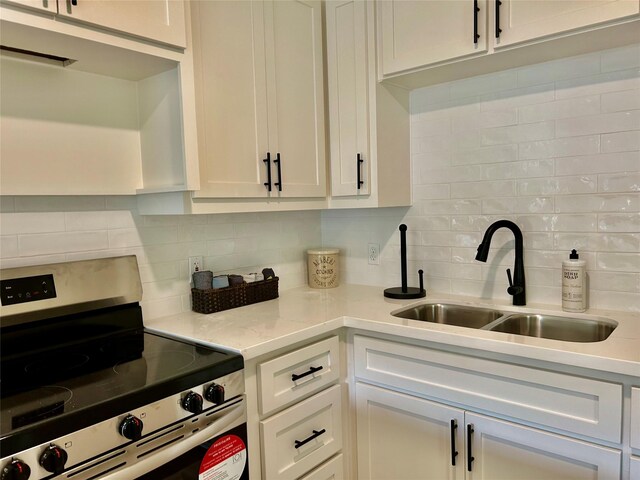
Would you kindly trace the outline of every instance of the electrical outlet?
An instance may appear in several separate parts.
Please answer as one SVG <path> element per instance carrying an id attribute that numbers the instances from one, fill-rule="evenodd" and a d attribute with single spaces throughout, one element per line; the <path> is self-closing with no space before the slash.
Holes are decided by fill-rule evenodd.
<path id="1" fill-rule="evenodd" d="M 193 273 L 197 270 L 203 270 L 203 257 L 201 256 L 192 256 L 188 258 L 189 266 L 189 280 L 193 279 L 192 278 Z"/>
<path id="2" fill-rule="evenodd" d="M 379 244 L 368 244 L 368 264 L 373 265 L 379 265 L 380 263 L 379 252 Z"/>

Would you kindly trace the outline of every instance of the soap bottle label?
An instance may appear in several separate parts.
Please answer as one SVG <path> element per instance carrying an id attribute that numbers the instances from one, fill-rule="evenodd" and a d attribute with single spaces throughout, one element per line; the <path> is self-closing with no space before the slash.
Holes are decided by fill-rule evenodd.
<path id="1" fill-rule="evenodd" d="M 562 287 L 562 307 L 564 311 L 583 312 L 586 310 L 586 304 L 584 296 L 585 292 L 584 277 L 584 273 L 583 269 L 579 267 L 573 268 L 564 266 L 563 270 Z"/>

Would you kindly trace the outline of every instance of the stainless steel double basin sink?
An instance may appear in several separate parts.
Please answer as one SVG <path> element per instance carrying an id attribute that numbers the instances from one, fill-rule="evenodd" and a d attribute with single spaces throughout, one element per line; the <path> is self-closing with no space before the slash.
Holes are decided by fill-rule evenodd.
<path id="1" fill-rule="evenodd" d="M 600 318 L 595 319 L 585 318 L 577 318 L 538 314 L 509 313 L 491 309 L 440 303 L 427 303 L 413 306 L 392 314 L 397 317 L 421 321 L 521 335 L 572 342 L 597 342 L 605 340 L 616 329 L 617 323 L 611 320 Z"/>

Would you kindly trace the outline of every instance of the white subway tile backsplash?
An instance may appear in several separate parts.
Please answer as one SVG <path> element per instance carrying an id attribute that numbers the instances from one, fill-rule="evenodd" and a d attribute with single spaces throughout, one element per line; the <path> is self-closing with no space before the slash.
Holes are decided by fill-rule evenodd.
<path id="1" fill-rule="evenodd" d="M 640 68 L 632 68 L 623 70 L 556 82 L 556 99 L 570 98 L 598 94 L 635 89 L 640 88 Z"/>
<path id="2" fill-rule="evenodd" d="M 0 214 L 0 233 L 3 235 L 10 235 L 36 233 L 59 232 L 65 231 L 65 214 L 52 212 L 50 213 L 4 213 Z"/>
<path id="3" fill-rule="evenodd" d="M 491 111 L 483 111 L 476 115 L 460 115 L 453 118 L 451 127 L 454 134 L 460 134 L 467 130 L 515 125 L 518 120 L 518 111 L 514 108 L 509 110 Z"/>
<path id="4" fill-rule="evenodd" d="M 632 110 L 623 112 L 609 113 L 582 117 L 571 119 L 562 119 L 556 121 L 556 137 L 572 137 L 600 133 L 606 133 L 635 130 L 640 130 L 640 110 Z"/>
<path id="5" fill-rule="evenodd" d="M 596 95 L 560 100 L 545 103 L 523 106 L 518 109 L 519 122 L 525 124 L 550 120 L 579 117 L 587 115 L 592 115 L 600 113 L 600 96 Z"/>
<path id="6" fill-rule="evenodd" d="M 588 272 L 589 280 L 589 285 L 591 290 L 613 291 L 626 292 L 633 292 L 640 293 L 640 274 L 636 273 L 632 273 L 610 272 L 593 270 Z"/>
<path id="7" fill-rule="evenodd" d="M 13 235 L 2 235 L 0 238 L 0 258 L 9 258 L 18 256 L 18 241 L 17 236 Z"/>
<path id="8" fill-rule="evenodd" d="M 555 126 L 553 122 L 548 121 L 544 122 L 532 123 L 524 125 L 516 125 L 504 127 L 488 128 L 483 128 L 480 132 L 480 144 L 485 145 L 512 144 L 521 142 L 551 139 L 555 137 Z"/>
<path id="9" fill-rule="evenodd" d="M 106 206 L 106 201 L 104 196 L 57 196 L 53 197 L 49 196 L 19 196 L 15 198 L 15 212 L 54 212 L 77 211 L 95 211 L 104 210 Z"/>
<path id="10" fill-rule="evenodd" d="M 517 191 L 520 196 L 524 196 L 533 195 L 540 196 L 556 194 L 575 194 L 597 192 L 597 176 L 593 175 L 584 175 L 582 176 L 546 178 L 536 178 L 517 181 Z"/>
<path id="11" fill-rule="evenodd" d="M 635 212 L 640 211 L 640 194 L 636 195 L 573 195 L 559 196 L 555 197 L 555 211 L 558 213 L 584 212 Z"/>
<path id="12" fill-rule="evenodd" d="M 536 160 L 516 162 L 512 162 L 497 164 L 488 164 L 482 165 L 482 179 L 487 180 L 492 180 L 516 178 L 543 177 L 553 176 L 554 168 L 554 160 L 548 159 L 543 160 Z"/>
<path id="13" fill-rule="evenodd" d="M 636 89 L 619 92 L 615 92 L 603 94 L 601 97 L 601 112 L 617 112 L 638 109 L 640 109 L 640 90 Z"/>
<path id="14" fill-rule="evenodd" d="M 590 233 L 560 233 L 554 234 L 554 248 L 569 251 L 573 249 L 606 252 L 640 252 L 640 233 L 607 233 L 594 234 Z"/>
<path id="15" fill-rule="evenodd" d="M 456 183 L 451 185 L 451 198 L 481 198 L 490 197 L 511 196 L 515 195 L 515 181 L 496 181 L 492 182 L 486 181 L 484 182 L 476 182 Z"/>
<path id="16" fill-rule="evenodd" d="M 18 238 L 19 255 L 22 257 L 26 256 L 41 255 L 94 250 L 103 250 L 109 248 L 109 237 L 107 231 L 92 231 L 88 232 L 71 232 L 24 235 L 20 235 Z"/>
<path id="17" fill-rule="evenodd" d="M 455 81 L 450 83 L 450 95 L 452 99 L 457 98 L 463 98 L 481 95 L 504 90 L 513 89 L 517 87 L 518 76 L 515 70 L 508 70 L 502 72 Z"/>
<path id="18" fill-rule="evenodd" d="M 554 83 L 549 83 L 545 84 L 509 90 L 503 90 L 481 96 L 481 109 L 486 111 L 495 110 L 507 110 L 526 105 L 543 103 L 553 101 L 555 97 Z"/>
<path id="19" fill-rule="evenodd" d="M 559 176 L 581 174 L 607 173 L 616 172 L 633 172 L 640 169 L 640 152 L 622 152 L 620 153 L 613 153 L 561 158 L 555 159 L 555 174 Z"/>
<path id="20" fill-rule="evenodd" d="M 625 70 L 634 67 L 640 67 L 640 43 L 628 46 L 603 52 L 602 52 L 600 60 L 601 60 L 601 72 L 607 72 L 619 70 Z"/>
<path id="21" fill-rule="evenodd" d="M 534 213 L 554 213 L 554 201 L 553 197 L 505 197 L 503 198 L 492 198 L 483 200 L 482 205 L 482 214 L 493 214 Z"/>
<path id="22" fill-rule="evenodd" d="M 600 175 L 598 177 L 599 187 L 599 191 L 604 192 L 640 192 L 640 172 L 638 171 L 622 174 Z"/>
<path id="23" fill-rule="evenodd" d="M 625 214 L 607 213 L 607 214 L 598 214 L 598 230 L 605 232 L 630 232 L 628 233 L 640 232 L 640 213 L 631 213 Z"/>
<path id="24" fill-rule="evenodd" d="M 477 149 L 453 153 L 452 162 L 455 165 L 469 165 L 485 163 L 491 163 L 510 162 L 518 160 L 518 147 L 515 145 L 499 145 L 495 146 L 491 146 L 481 147 Z M 530 157 L 533 158 L 545 158 L 543 157 Z"/>
<path id="25" fill-rule="evenodd" d="M 626 132 L 620 132 L 601 135 L 601 150 L 606 153 L 611 152 L 631 152 L 640 150 L 640 131 L 628 131 Z M 640 154 L 636 153 L 637 158 L 640 165 Z"/>
<path id="26" fill-rule="evenodd" d="M 101 230 L 109 228 L 109 212 L 68 212 L 64 214 L 64 221 L 67 232 L 68 231 Z"/>
<path id="27" fill-rule="evenodd" d="M 628 272 L 636 272 L 640 271 L 640 255 L 637 253 L 597 253 L 597 269 L 602 270 L 606 270 Z"/>
<path id="28" fill-rule="evenodd" d="M 598 135 L 566 138 L 562 138 L 551 140 L 529 142 L 519 143 L 519 158 L 523 160 L 559 157 L 567 157 L 579 155 L 586 155 L 598 153 L 600 144 L 600 139 Z"/>
<path id="29" fill-rule="evenodd" d="M 521 68 L 517 70 L 517 74 L 518 86 L 527 86 L 539 84 L 545 84 L 551 81 L 580 77 L 600 73 L 600 57 L 592 55 L 585 55 L 566 59 L 556 60 Z"/>

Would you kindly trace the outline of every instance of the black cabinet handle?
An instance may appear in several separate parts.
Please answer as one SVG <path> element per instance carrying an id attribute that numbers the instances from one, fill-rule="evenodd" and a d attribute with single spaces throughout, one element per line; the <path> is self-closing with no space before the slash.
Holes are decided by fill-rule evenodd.
<path id="1" fill-rule="evenodd" d="M 300 374 L 292 374 L 291 377 L 292 381 L 296 381 L 307 376 L 319 371 L 323 369 L 323 366 L 314 367 L 312 366 L 307 372 Z"/>
<path id="2" fill-rule="evenodd" d="M 456 449 L 456 437 L 455 432 L 457 428 L 457 424 L 456 420 L 452 419 L 450 422 L 451 445 L 451 462 L 452 466 L 456 466 L 456 458 L 458 454 L 458 452 Z"/>
<path id="3" fill-rule="evenodd" d="M 361 187 L 364 183 L 364 182 L 361 178 L 361 166 L 364 162 L 364 161 L 361 157 L 361 153 L 357 153 L 357 188 L 359 191 Z"/>
<path id="4" fill-rule="evenodd" d="M 478 33 L 478 11 L 479 13 L 480 9 L 478 6 L 478 0 L 474 0 L 474 6 L 473 4 L 474 12 L 474 22 L 473 43 L 477 44 L 480 37 Z"/>
<path id="5" fill-rule="evenodd" d="M 277 165 L 278 181 L 273 184 L 278 188 L 278 191 L 282 191 L 282 181 L 281 168 L 281 164 L 280 153 L 276 153 L 276 158 L 273 162 Z"/>
<path id="6" fill-rule="evenodd" d="M 313 440 L 326 432 L 326 429 L 324 429 L 317 431 L 318 430 L 313 430 L 313 434 L 309 437 L 304 440 L 301 441 L 295 440 L 294 447 L 297 449 L 309 442 Z"/>
<path id="7" fill-rule="evenodd" d="M 474 429 L 472 424 L 467 424 L 467 469 L 470 473 L 472 470 L 472 463 L 475 459 L 472 455 L 472 434 L 474 433 Z"/>
<path id="8" fill-rule="evenodd" d="M 270 193 L 272 189 L 271 167 L 271 165 L 270 152 L 267 152 L 267 158 L 262 161 L 266 164 L 267 174 L 267 180 L 268 181 L 263 184 L 267 187 L 267 189 Z"/>
<path id="9" fill-rule="evenodd" d="M 500 27 L 500 6 L 502 5 L 502 1 L 500 0 L 495 0 L 495 38 L 500 38 L 500 32 L 501 34 L 502 30 Z"/>

